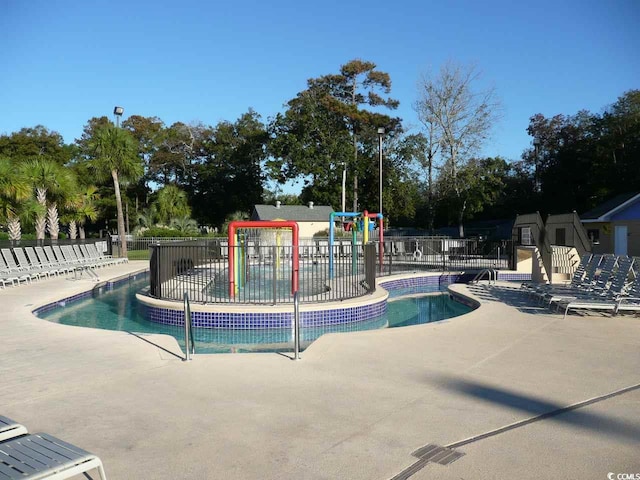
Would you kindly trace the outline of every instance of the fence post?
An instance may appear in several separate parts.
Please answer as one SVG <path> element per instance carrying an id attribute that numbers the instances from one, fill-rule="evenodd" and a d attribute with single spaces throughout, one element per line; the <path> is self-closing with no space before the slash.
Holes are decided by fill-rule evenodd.
<path id="1" fill-rule="evenodd" d="M 272 245 L 272 274 L 273 296 L 273 304 L 275 305 L 277 302 L 277 267 L 276 263 L 277 247 Z"/>
<path id="2" fill-rule="evenodd" d="M 375 246 L 373 243 L 369 243 L 364 246 L 365 262 L 365 282 L 368 293 L 373 293 L 376 288 L 376 253 Z"/>

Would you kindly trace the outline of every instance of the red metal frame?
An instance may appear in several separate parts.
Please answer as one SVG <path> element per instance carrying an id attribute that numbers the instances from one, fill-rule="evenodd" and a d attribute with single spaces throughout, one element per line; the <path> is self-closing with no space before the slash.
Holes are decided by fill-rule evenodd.
<path id="1" fill-rule="evenodd" d="M 235 271 L 234 267 L 235 253 L 235 234 L 237 229 L 245 228 L 258 229 L 271 229 L 292 228 L 292 244 L 293 248 L 292 263 L 292 294 L 298 291 L 299 283 L 299 230 L 297 222 L 291 221 L 234 221 L 229 224 L 228 230 L 229 260 L 229 291 L 230 297 L 235 297 Z"/>

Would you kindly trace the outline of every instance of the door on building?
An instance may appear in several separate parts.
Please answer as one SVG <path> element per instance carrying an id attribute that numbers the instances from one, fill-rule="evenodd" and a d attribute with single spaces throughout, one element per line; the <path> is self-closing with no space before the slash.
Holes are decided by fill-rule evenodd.
<path id="1" fill-rule="evenodd" d="M 619 255 L 627 255 L 627 237 L 628 239 L 627 230 L 627 226 L 621 225 L 623 226 L 617 225 L 614 231 L 614 254 Z"/>

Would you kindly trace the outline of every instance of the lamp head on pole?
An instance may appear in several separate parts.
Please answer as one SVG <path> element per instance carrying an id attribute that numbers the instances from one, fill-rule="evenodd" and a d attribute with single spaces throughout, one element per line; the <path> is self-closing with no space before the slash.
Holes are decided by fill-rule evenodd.
<path id="1" fill-rule="evenodd" d="M 378 135 L 384 135 L 385 133 L 385 128 L 383 127 L 378 127 L 377 131 Z"/>
<path id="2" fill-rule="evenodd" d="M 119 128 L 119 124 L 120 118 L 123 114 L 124 110 L 124 108 L 119 106 L 115 106 L 113 112 L 116 117 L 116 127 Z"/>

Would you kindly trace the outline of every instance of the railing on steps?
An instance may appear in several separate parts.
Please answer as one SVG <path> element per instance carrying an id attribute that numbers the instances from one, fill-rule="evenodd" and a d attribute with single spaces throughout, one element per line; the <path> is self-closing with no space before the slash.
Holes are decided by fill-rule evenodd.
<path id="1" fill-rule="evenodd" d="M 493 280 L 494 286 L 497 282 L 498 278 L 498 271 L 494 269 L 484 269 L 479 272 L 476 275 L 470 282 L 476 284 L 480 281 L 485 274 L 489 275 L 488 276 L 488 283 L 490 286 Z"/>
<path id="2" fill-rule="evenodd" d="M 193 329 L 192 318 L 189 301 L 188 292 L 184 291 L 184 327 L 185 349 L 185 361 L 189 361 L 192 359 L 192 355 L 195 355 L 195 344 L 193 334 Z"/>

